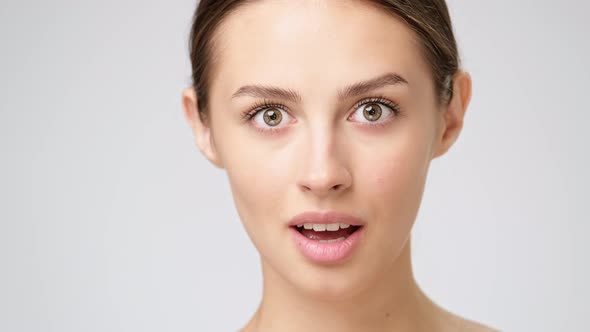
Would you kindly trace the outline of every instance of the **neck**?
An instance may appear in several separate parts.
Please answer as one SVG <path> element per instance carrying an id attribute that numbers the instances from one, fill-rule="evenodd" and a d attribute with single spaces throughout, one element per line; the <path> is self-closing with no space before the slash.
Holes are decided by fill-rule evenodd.
<path id="1" fill-rule="evenodd" d="M 414 280 L 411 263 L 409 238 L 399 256 L 378 280 L 374 282 L 363 291 L 353 296 L 334 300 L 319 299 L 301 293 L 263 261 L 262 266 L 264 276 L 262 301 L 254 316 L 245 328 L 244 332 L 282 331 L 286 332 L 295 331 L 364 331 L 368 332 L 393 331 L 412 331 L 422 329 L 429 324 L 426 320 L 429 311 L 433 310 L 434 305 L 421 291 Z"/>

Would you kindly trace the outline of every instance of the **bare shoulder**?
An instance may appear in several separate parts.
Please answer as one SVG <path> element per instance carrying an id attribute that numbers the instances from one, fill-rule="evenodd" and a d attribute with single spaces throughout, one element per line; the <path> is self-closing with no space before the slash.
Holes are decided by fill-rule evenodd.
<path id="1" fill-rule="evenodd" d="M 499 332 L 501 331 L 490 326 L 485 325 L 482 323 L 459 316 L 454 314 L 447 311 L 443 331 L 447 331 L 476 332 Z"/>
<path id="2" fill-rule="evenodd" d="M 475 321 L 464 319 L 461 318 L 461 321 L 456 325 L 457 329 L 454 331 L 473 332 L 500 332 L 500 330 L 494 328 Z"/>

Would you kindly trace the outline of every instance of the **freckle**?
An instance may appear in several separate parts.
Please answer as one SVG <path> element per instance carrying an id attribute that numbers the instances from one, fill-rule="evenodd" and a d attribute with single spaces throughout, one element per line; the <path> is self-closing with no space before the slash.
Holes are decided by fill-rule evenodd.
<path id="1" fill-rule="evenodd" d="M 386 314 L 386 318 L 388 318 L 390 315 L 391 314 L 387 312 Z"/>

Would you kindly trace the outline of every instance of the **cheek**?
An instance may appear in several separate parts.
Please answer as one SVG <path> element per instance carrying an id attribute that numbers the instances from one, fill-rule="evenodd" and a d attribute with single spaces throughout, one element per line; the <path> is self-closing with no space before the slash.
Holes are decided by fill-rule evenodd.
<path id="1" fill-rule="evenodd" d="M 284 208 L 286 190 L 289 180 L 288 165 L 284 165 L 287 158 L 275 152 L 269 153 L 255 147 L 246 147 L 242 144 L 228 144 L 223 147 L 224 160 L 232 194 L 238 214 L 247 232 L 254 244 L 258 244 L 257 239 L 266 237 L 261 233 L 274 228 L 265 226 L 274 223 L 283 223 L 278 218 Z"/>
<path id="2" fill-rule="evenodd" d="M 372 190 L 369 195 L 374 197 L 372 201 L 387 205 L 398 205 L 402 203 L 408 203 L 415 200 L 417 195 L 422 192 L 423 182 L 424 183 L 426 162 L 419 151 L 411 149 L 397 150 L 393 149 L 387 153 L 381 155 L 378 160 L 374 161 L 369 174 L 371 174 L 368 183 Z"/>
<path id="3" fill-rule="evenodd" d="M 395 144 L 391 144 L 385 149 L 381 149 L 380 153 L 373 153 L 373 157 L 365 156 L 370 160 L 362 170 L 365 179 L 362 183 L 363 192 L 361 196 L 366 197 L 372 218 L 376 221 L 378 230 L 376 236 L 383 236 L 388 239 L 380 242 L 379 251 L 390 253 L 400 249 L 410 232 L 415 220 L 422 198 L 429 161 L 427 157 L 428 145 L 426 141 L 417 136 L 407 136 L 406 140 L 398 139 Z"/>

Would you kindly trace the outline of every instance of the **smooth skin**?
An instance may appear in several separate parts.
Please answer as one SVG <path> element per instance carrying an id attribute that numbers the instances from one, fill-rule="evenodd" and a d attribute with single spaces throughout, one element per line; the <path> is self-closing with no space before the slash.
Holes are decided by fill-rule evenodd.
<path id="1" fill-rule="evenodd" d="M 445 154 L 459 136 L 471 94 L 471 78 L 467 72 L 459 71 L 453 78 L 454 96 L 448 105 L 438 105 L 431 74 L 412 32 L 406 25 L 383 10 L 362 1 L 262 1 L 246 5 L 229 15 L 217 31 L 214 66 L 210 90 L 209 122 L 198 117 L 196 94 L 192 87 L 184 90 L 182 98 L 184 117 L 193 130 L 196 145 L 209 161 L 227 172 L 234 201 L 245 230 L 260 254 L 263 274 L 263 296 L 257 311 L 241 331 L 245 332 L 280 331 L 365 331 L 489 331 L 493 329 L 455 315 L 437 305 L 424 294 L 415 282 L 410 257 L 410 235 L 420 204 L 431 160 Z M 365 235 L 352 255 L 340 264 L 316 264 L 303 257 L 291 239 L 287 222 L 302 211 L 338 210 L 357 216 L 366 222 Z M 389 106 L 381 104 L 382 116 L 372 123 L 365 116 L 359 102 L 381 97 L 398 105 L 401 112 L 397 117 Z M 301 98 L 273 97 L 247 93 L 232 97 L 241 87 L 250 85 L 270 86 L 296 93 Z M 387 74 L 396 74 L 407 82 L 387 81 L 341 99 L 338 94 L 355 83 L 366 82 Z M 243 120 L 243 114 L 265 99 L 281 106 L 264 108 L 250 120 Z M 262 117 L 270 109 L 281 114 L 280 124 L 271 125 Z"/>

